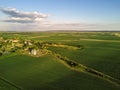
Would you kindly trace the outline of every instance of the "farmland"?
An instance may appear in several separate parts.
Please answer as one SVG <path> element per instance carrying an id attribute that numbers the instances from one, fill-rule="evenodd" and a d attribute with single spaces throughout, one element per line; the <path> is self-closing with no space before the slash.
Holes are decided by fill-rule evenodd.
<path id="1" fill-rule="evenodd" d="M 19 32 L 21 33 L 15 32 L 0 32 L 0 54 L 1 52 L 0 61 L 0 89 L 3 90 L 81 90 L 119 90 L 120 88 L 120 56 L 119 58 L 120 50 L 120 32 Z"/>

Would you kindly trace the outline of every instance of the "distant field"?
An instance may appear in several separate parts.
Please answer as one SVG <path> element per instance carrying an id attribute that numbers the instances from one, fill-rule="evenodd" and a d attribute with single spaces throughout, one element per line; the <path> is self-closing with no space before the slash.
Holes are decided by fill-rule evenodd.
<path id="1" fill-rule="evenodd" d="M 49 54 L 39 57 L 34 57 L 27 55 L 23 55 L 15 53 L 12 54 L 8 54 L 1 56 L 0 57 L 0 77 L 1 77 L 10 82 L 4 82 L 6 81 L 0 79 L 0 90 L 16 90 L 20 88 L 20 89 L 27 90 L 120 90 L 120 86 L 117 86 L 110 82 L 101 78 L 85 73 L 73 70 L 67 67 L 58 60 L 59 59 L 53 56 L 55 55 Z M 49 46 L 47 49 L 57 54 L 59 54 L 71 60 L 96 70 L 110 76 L 120 81 L 120 56 L 119 58 L 120 52 L 120 38 L 119 36 L 120 32 L 77 32 L 67 33 L 57 32 L 51 33 L 53 32 L 47 33 L 49 32 L 29 33 L 2 33 L 1 31 L 0 36 L 7 39 L 14 38 L 12 39 L 30 40 L 42 42 L 60 43 L 61 44 L 71 46 L 80 47 L 80 49 L 76 49 L 76 50 L 63 47 L 59 47 Z M 14 84 L 13 87 L 10 83 Z"/>

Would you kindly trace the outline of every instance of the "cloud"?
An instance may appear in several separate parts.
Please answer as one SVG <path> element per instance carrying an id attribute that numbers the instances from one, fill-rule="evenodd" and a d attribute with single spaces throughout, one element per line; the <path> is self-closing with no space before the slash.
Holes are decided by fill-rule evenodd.
<path id="1" fill-rule="evenodd" d="M 0 8 L 0 12 L 1 10 L 4 14 L 8 15 L 8 18 L 2 21 L 7 22 L 17 23 L 15 22 L 20 23 L 29 23 L 40 22 L 46 19 L 46 17 L 47 19 L 49 15 L 47 14 L 45 14 L 37 12 L 27 12 L 19 11 L 14 8 Z"/>
<path id="2" fill-rule="evenodd" d="M 49 30 L 114 30 L 112 29 L 116 30 L 120 29 L 120 23 L 117 24 L 117 23 L 108 24 L 104 23 L 95 23 L 79 22 L 71 22 L 73 21 L 59 22 L 58 20 L 58 22 L 46 20 L 49 16 L 48 14 L 45 14 L 37 12 L 29 12 L 19 11 L 15 9 L 17 8 L 0 8 L 0 11 L 7 15 L 7 18 L 6 18 L 2 20 L 0 20 L 0 28 L 6 30 L 24 31 L 29 30 L 33 31 L 34 30 L 40 31 Z M 10 23 L 5 23 L 8 22 Z"/>

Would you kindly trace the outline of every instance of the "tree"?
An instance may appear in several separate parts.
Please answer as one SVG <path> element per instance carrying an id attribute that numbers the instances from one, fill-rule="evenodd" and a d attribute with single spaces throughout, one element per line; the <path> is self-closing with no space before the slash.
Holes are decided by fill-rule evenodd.
<path id="1" fill-rule="evenodd" d="M 0 52 L 0 56 L 2 56 L 2 52 Z"/>

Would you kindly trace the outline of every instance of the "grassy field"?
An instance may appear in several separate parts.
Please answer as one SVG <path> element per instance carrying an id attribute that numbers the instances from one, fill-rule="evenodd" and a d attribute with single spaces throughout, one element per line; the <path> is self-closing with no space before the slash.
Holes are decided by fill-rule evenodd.
<path id="1" fill-rule="evenodd" d="M 46 56 L 37 57 L 15 53 L 11 54 L 7 54 L 2 56 L 0 56 L 0 90 L 17 90 L 21 89 L 26 90 L 119 90 L 120 86 L 116 86 L 116 85 L 102 78 L 100 78 L 90 74 L 77 71 L 71 69 L 67 67 L 58 60 L 54 55 L 50 54 L 44 55 Z M 65 33 L 59 32 L 50 33 L 52 32 L 30 33 L 2 33 L 4 32 L 0 33 L 0 37 L 2 37 L 8 39 L 12 38 L 15 39 L 30 40 L 42 42 L 61 43 L 61 44 L 71 46 L 75 46 L 75 47 L 79 46 L 81 48 L 76 50 L 57 46 L 55 47 L 50 45 L 47 49 L 57 54 L 59 54 L 71 60 L 96 70 L 110 76 L 118 80 L 119 82 L 120 78 L 120 59 L 119 55 L 120 51 L 120 41 L 119 32 L 79 32 Z"/>
<path id="2" fill-rule="evenodd" d="M 76 50 L 67 50 L 63 48 L 52 47 L 50 49 L 51 50 L 62 55 L 65 56 L 71 59 L 70 59 L 78 62 L 83 64 L 89 67 L 91 67 L 99 71 L 103 72 L 112 76 L 114 77 L 120 79 L 120 65 L 119 64 L 120 64 L 120 57 L 119 56 L 120 49 L 119 49 L 120 48 L 119 43 L 113 43 L 113 44 L 110 44 L 111 46 L 109 46 L 106 44 L 105 43 L 102 43 L 102 42 L 95 46 L 91 46 L 91 45 L 89 45 L 89 43 L 87 42 L 88 44 L 86 44 L 86 42 L 83 43 L 83 41 L 81 45 L 84 46 L 84 48 L 76 51 Z M 89 42 L 93 44 L 94 43 L 94 44 L 97 44 L 97 42 L 95 43 L 95 42 Z M 105 46 L 102 46 L 103 44 L 105 44 Z M 99 45 L 102 43 L 102 45 L 100 46 Z M 85 43 L 86 44 L 86 46 L 85 45 L 83 45 Z M 80 44 L 81 42 L 79 42 Z"/>
<path id="3" fill-rule="evenodd" d="M 1 79 L 0 80 L 0 90 L 19 90 L 19 88 L 18 88 L 13 85 L 10 85 L 12 84 Z M 0 78 L 1 78 L 1 77 L 0 76 Z"/>

